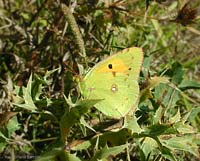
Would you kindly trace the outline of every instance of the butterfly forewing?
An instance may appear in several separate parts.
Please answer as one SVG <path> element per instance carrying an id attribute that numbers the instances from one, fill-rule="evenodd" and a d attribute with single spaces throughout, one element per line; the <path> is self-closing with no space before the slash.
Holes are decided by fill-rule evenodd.
<path id="1" fill-rule="evenodd" d="M 106 115 L 111 117 L 118 118 L 125 116 L 132 108 L 136 108 L 136 105 L 139 94 L 139 88 L 137 80 L 138 80 L 139 74 L 143 59 L 143 54 L 141 48 L 132 47 L 124 50 L 118 53 L 111 56 L 94 66 L 92 70 L 85 76 L 83 84 L 84 84 L 83 92 L 83 96 L 88 99 L 104 99 L 94 106 L 100 111 Z"/>

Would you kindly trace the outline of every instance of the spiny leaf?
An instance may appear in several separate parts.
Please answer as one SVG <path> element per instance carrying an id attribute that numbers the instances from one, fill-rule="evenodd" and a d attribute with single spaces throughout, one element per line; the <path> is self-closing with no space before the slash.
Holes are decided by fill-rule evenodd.
<path id="1" fill-rule="evenodd" d="M 106 146 L 102 149 L 98 151 L 90 161 L 96 161 L 101 159 L 105 159 L 111 155 L 116 155 L 123 151 L 127 146 L 126 143 L 125 145 L 117 146 L 110 148 L 109 148 Z"/>
<path id="2" fill-rule="evenodd" d="M 23 97 L 25 102 L 24 104 L 20 104 L 16 103 L 16 104 L 14 102 L 14 105 L 17 105 L 19 107 L 21 107 L 27 110 L 34 111 L 36 111 L 37 107 L 35 105 L 31 96 L 32 82 L 32 73 L 30 77 L 26 88 L 23 88 Z"/>

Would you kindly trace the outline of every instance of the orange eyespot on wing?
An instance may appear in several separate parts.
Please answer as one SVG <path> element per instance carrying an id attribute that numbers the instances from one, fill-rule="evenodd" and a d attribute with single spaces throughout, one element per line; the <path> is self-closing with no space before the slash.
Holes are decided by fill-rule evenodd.
<path id="1" fill-rule="evenodd" d="M 127 71 L 128 69 L 128 68 L 125 64 L 123 60 L 119 59 L 116 59 L 112 60 L 108 62 L 98 69 L 97 72 L 103 72 L 101 73 L 105 72 L 104 73 L 108 72 L 112 72 L 123 73 Z"/>

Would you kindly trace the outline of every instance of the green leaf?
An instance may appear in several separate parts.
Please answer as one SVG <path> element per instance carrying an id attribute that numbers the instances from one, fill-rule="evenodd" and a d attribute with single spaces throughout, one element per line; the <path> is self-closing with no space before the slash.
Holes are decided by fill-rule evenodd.
<path id="1" fill-rule="evenodd" d="M 198 115 L 200 112 L 200 107 L 195 107 L 197 108 L 193 108 L 188 118 L 188 122 L 189 120 L 190 122 L 195 120 L 195 119 Z"/>
<path id="2" fill-rule="evenodd" d="M 8 132 L 10 137 L 13 133 L 14 131 L 15 133 L 15 131 L 20 129 L 20 125 L 19 124 L 16 116 L 12 118 L 11 118 L 8 123 L 7 126 Z"/>
<path id="3" fill-rule="evenodd" d="M 32 87 L 31 92 L 33 100 L 41 100 L 39 98 L 42 93 L 42 89 L 45 87 L 42 85 L 46 84 L 45 81 L 42 80 L 39 76 L 35 75 L 35 78 L 33 82 L 32 83 Z"/>
<path id="4" fill-rule="evenodd" d="M 179 85 L 178 87 L 183 90 L 190 89 L 200 89 L 200 83 L 197 82 L 192 80 L 183 80 Z"/>
<path id="5" fill-rule="evenodd" d="M 102 133 L 99 134 L 95 136 L 92 136 L 91 139 L 79 140 L 73 142 L 72 146 L 70 146 L 71 149 L 76 150 L 81 150 L 86 149 L 91 146 L 93 147 L 96 146 L 97 148 L 101 147 L 105 147 L 109 142 L 109 145 L 116 146 L 118 146 L 126 143 L 131 136 L 131 131 L 125 128 L 118 131 L 109 131 Z"/>
<path id="6" fill-rule="evenodd" d="M 88 110 L 92 107 L 94 107 L 92 106 L 101 100 L 84 100 L 82 101 L 78 102 L 80 103 L 74 104 L 76 105 L 69 110 L 71 111 L 67 111 L 67 109 L 65 113 L 62 117 L 60 122 L 61 134 L 63 143 L 67 142 L 66 141 L 67 135 L 69 134 L 70 130 L 71 127 L 75 124 L 79 122 L 80 122 L 81 117 L 88 112 Z"/>
<path id="7" fill-rule="evenodd" d="M 170 77 L 172 78 L 172 83 L 176 84 L 176 85 L 180 84 L 183 79 L 184 71 L 182 66 L 179 62 L 175 62 L 171 65 L 171 69 L 168 70 L 165 74 Z"/>
<path id="8" fill-rule="evenodd" d="M 37 108 L 34 103 L 31 95 L 32 83 L 32 73 L 30 77 L 26 88 L 23 88 L 23 96 L 25 103 L 23 104 L 14 103 L 14 105 L 17 105 L 19 107 L 26 109 L 26 110 L 35 111 Z"/>
<path id="9" fill-rule="evenodd" d="M 147 158 L 149 154 L 154 152 L 157 151 L 158 151 L 158 145 L 157 141 L 149 137 L 145 137 L 142 143 L 141 147 L 140 147 L 145 157 L 146 158 Z"/>
<path id="10" fill-rule="evenodd" d="M 7 142 L 2 142 L 2 141 L 0 142 L 0 152 L 3 152 L 4 148 L 6 148 L 7 145 Z M 1 136 L 1 134 L 0 135 Z M 1 132 L 0 132 L 1 133 Z"/>
<path id="11" fill-rule="evenodd" d="M 111 155 L 116 155 L 123 151 L 127 146 L 127 144 L 124 144 L 126 145 L 117 146 L 110 148 L 109 148 L 106 146 L 102 149 L 96 152 L 97 153 L 93 156 L 95 157 L 92 157 L 90 161 L 96 161 L 101 159 L 105 159 L 109 157 Z"/>
<path id="12" fill-rule="evenodd" d="M 161 123 L 161 121 L 163 114 L 163 109 L 160 105 L 159 107 L 156 111 L 153 118 L 153 122 L 154 124 L 158 124 L 160 121 Z"/>
<path id="13" fill-rule="evenodd" d="M 172 74 L 173 73 L 172 79 L 172 83 L 178 84 L 182 81 L 184 73 L 184 71 L 182 67 L 182 65 L 177 62 L 173 64 L 172 67 L 172 72 L 173 70 Z"/>
<path id="14" fill-rule="evenodd" d="M 118 131 L 109 131 L 102 134 L 104 135 L 99 136 L 99 147 L 103 147 L 108 143 L 110 144 L 108 145 L 116 146 L 121 145 L 126 143 L 131 136 L 132 131 L 128 129 L 124 128 Z M 91 141 L 91 142 L 95 140 L 96 142 L 96 138 Z"/>
<path id="15" fill-rule="evenodd" d="M 163 104 L 170 109 L 171 109 L 176 106 L 176 104 L 179 99 L 179 92 L 173 88 L 172 88 L 168 86 L 168 89 L 166 91 L 166 95 L 165 95 L 163 100 Z"/>
<path id="16" fill-rule="evenodd" d="M 142 130 L 139 125 L 138 126 L 137 119 L 134 117 L 131 118 L 131 119 L 126 122 L 125 121 L 124 128 L 126 128 L 132 130 L 133 133 L 140 133 Z"/>
<path id="17" fill-rule="evenodd" d="M 141 134 L 148 136 L 153 137 L 166 134 L 170 134 L 177 133 L 176 129 L 174 129 L 174 127 L 169 124 L 154 124 L 156 125 L 152 125 L 144 128 L 144 130 Z"/>
<path id="18" fill-rule="evenodd" d="M 70 146 L 70 149 L 73 150 L 80 150 L 78 151 L 82 150 L 86 150 L 87 149 L 92 145 L 91 140 L 79 140 L 81 141 L 78 140 L 74 142 L 78 144 L 73 145 L 75 146 Z"/>
<path id="19" fill-rule="evenodd" d="M 66 160 L 67 161 L 81 161 L 78 157 L 73 154 L 68 153 L 70 152 L 65 152 Z"/>
<path id="20" fill-rule="evenodd" d="M 182 122 L 182 121 L 178 121 L 180 122 L 177 122 L 174 126 L 180 134 L 195 133 L 195 131 L 193 127 L 188 124 Z"/>
<path id="21" fill-rule="evenodd" d="M 158 34 L 158 37 L 161 38 L 162 36 L 162 39 L 160 39 L 163 46 L 166 47 L 167 45 L 165 34 L 163 34 L 163 30 L 159 22 L 157 22 L 159 21 L 155 19 L 151 19 L 151 21 L 154 27 Z"/>
<path id="22" fill-rule="evenodd" d="M 83 126 L 88 128 L 94 132 L 96 132 L 95 129 L 92 128 L 84 119 L 85 118 L 81 118 L 80 121 L 81 125 L 83 125 Z"/>
<path id="23" fill-rule="evenodd" d="M 35 161 L 59 161 L 57 160 L 62 161 L 81 161 L 80 159 L 73 154 L 71 154 L 67 151 L 65 151 L 60 148 L 55 148 L 52 150 L 47 152 L 41 156 L 38 157 L 38 159 L 37 157 Z"/>
<path id="24" fill-rule="evenodd" d="M 162 144 L 172 150 L 179 150 L 188 152 L 198 157 L 199 155 L 198 151 L 198 147 L 194 140 L 195 140 L 195 136 L 193 135 L 186 135 L 184 136 L 174 136 L 169 139 L 165 140 L 162 140 Z"/>
<path id="25" fill-rule="evenodd" d="M 23 12 L 20 14 L 24 19 L 29 20 L 30 19 L 30 15 L 27 13 Z"/>
<path id="26" fill-rule="evenodd" d="M 161 84 L 157 86 L 156 85 L 154 93 L 155 99 L 159 100 L 157 101 L 162 101 L 162 104 L 166 107 L 170 106 L 169 107 L 171 108 L 175 106 L 176 106 L 176 104 L 179 99 L 179 92 L 175 89 L 166 84 Z"/>
<path id="27" fill-rule="evenodd" d="M 101 100 L 97 99 L 98 100 L 85 100 L 81 101 L 76 104 L 75 103 L 75 107 L 72 107 L 69 112 L 67 110 L 61 119 L 61 127 L 65 128 L 69 128 L 74 125 L 74 124 L 79 122 L 81 117 L 88 112 L 88 110 L 92 107 L 98 102 Z"/>
<path id="28" fill-rule="evenodd" d="M 148 158 L 153 158 L 151 157 L 156 156 L 161 152 L 161 155 L 165 158 L 166 158 L 171 161 L 175 161 L 175 157 L 174 156 L 171 152 L 170 149 L 166 148 L 167 147 L 162 146 L 161 142 L 157 139 L 156 140 L 152 138 L 146 137 L 144 138 L 146 139 L 144 139 L 140 148 L 141 148 L 141 151 L 144 159 L 144 157 L 147 158 L 142 160 L 148 160 Z"/>
<path id="29" fill-rule="evenodd" d="M 61 148 L 54 148 L 56 149 L 52 149 L 52 150 L 47 152 L 42 155 L 37 157 L 34 161 L 56 161 L 56 156 L 62 151 Z"/>
<path id="30" fill-rule="evenodd" d="M 47 71 L 43 77 L 39 77 L 36 73 L 34 79 L 32 82 L 32 85 L 31 92 L 33 100 L 39 100 L 39 96 L 42 94 L 42 90 L 44 87 L 44 85 L 51 85 L 49 84 L 53 81 L 49 80 L 50 75 L 59 70 L 61 68 L 56 68 L 58 69 L 52 69 L 54 70 Z"/>
<path id="31" fill-rule="evenodd" d="M 169 118 L 169 122 L 172 123 L 179 122 L 181 118 L 180 113 L 180 111 L 179 108 L 177 112 L 173 117 Z"/>
<path id="32" fill-rule="evenodd" d="M 162 156 L 170 161 L 177 161 L 174 155 L 170 149 L 166 147 L 162 146 L 161 148 Z"/>
<path id="33" fill-rule="evenodd" d="M 7 141 L 8 141 L 8 139 L 0 130 L 0 137 L 1 137 Z"/>
<path id="34" fill-rule="evenodd" d="M 54 69 L 46 72 L 44 77 L 44 81 L 48 84 L 52 83 L 51 82 L 51 81 L 48 80 L 48 77 L 55 72 L 59 70 L 61 70 L 60 66 L 59 68 Z"/>
<path id="35" fill-rule="evenodd" d="M 160 77 L 154 76 L 155 77 L 151 77 L 150 79 L 147 79 L 144 83 L 145 88 L 143 87 L 143 88 L 140 92 L 140 101 L 144 101 L 146 98 L 150 98 L 152 97 L 151 90 L 160 85 L 161 84 L 167 84 L 165 85 L 169 84 L 169 78 L 165 77 Z"/>

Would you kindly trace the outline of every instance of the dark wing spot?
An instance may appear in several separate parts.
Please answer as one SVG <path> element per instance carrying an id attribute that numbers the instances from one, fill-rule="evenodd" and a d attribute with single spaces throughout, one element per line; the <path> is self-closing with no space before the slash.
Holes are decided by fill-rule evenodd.
<path id="1" fill-rule="evenodd" d="M 128 71 L 132 70 L 131 66 L 128 70 L 130 70 Z"/>
<path id="2" fill-rule="evenodd" d="M 111 69 L 113 68 L 112 64 L 108 64 L 108 68 Z"/>
<path id="3" fill-rule="evenodd" d="M 113 77 L 117 76 L 116 75 L 116 72 L 114 70 L 112 73 Z"/>

